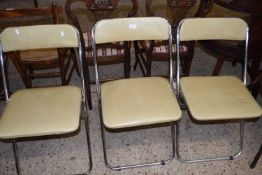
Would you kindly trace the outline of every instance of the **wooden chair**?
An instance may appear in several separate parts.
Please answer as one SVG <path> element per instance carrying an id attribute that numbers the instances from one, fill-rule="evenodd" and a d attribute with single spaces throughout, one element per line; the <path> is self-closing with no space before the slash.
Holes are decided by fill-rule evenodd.
<path id="1" fill-rule="evenodd" d="M 245 53 L 242 59 L 244 64 L 243 69 L 243 77 L 242 81 L 237 77 L 228 75 L 226 76 L 198 76 L 182 77 L 180 80 L 180 53 L 177 49 L 177 87 L 176 89 L 178 94 L 185 104 L 192 118 L 198 121 L 203 121 L 207 122 L 216 121 L 225 121 L 240 120 L 240 139 L 239 150 L 231 156 L 207 158 L 201 158 L 193 160 L 185 160 L 180 156 L 179 147 L 179 124 L 176 130 L 177 157 L 181 162 L 190 163 L 217 160 L 232 160 L 238 157 L 241 153 L 243 147 L 244 129 L 244 120 L 253 118 L 260 117 L 262 113 L 262 109 L 248 90 L 246 86 L 247 80 L 247 73 L 249 30 L 246 22 L 239 18 L 194 18 L 182 20 L 177 30 L 177 46 L 180 46 L 180 41 L 203 40 L 223 40 L 242 41 L 244 52 Z"/>
<path id="2" fill-rule="evenodd" d="M 84 71 L 86 82 L 86 90 L 89 101 L 91 102 L 90 84 L 87 82 L 94 83 L 94 79 L 91 81 L 89 74 L 88 66 L 93 65 L 93 55 L 91 31 L 85 30 L 80 26 L 82 26 L 79 22 L 76 12 L 72 11 L 72 6 L 78 2 L 85 3 L 86 8 L 83 8 L 90 14 L 89 19 L 90 27 L 92 27 L 95 22 L 103 19 L 112 18 L 112 15 L 116 10 L 117 12 L 119 0 L 67 0 L 65 6 L 65 10 L 68 17 L 72 22 L 75 27 L 82 33 L 81 40 L 83 47 L 85 47 L 85 51 L 83 55 L 84 65 Z M 124 70 L 124 77 L 130 77 L 130 43 L 125 43 L 127 44 L 117 42 L 119 43 L 107 43 L 99 46 L 98 50 L 98 65 L 109 65 L 122 63 Z M 138 8 L 138 4 L 137 0 L 131 0 L 132 6 L 129 12 L 125 12 L 129 18 L 136 14 Z M 106 78 L 100 81 L 107 81 L 116 78 L 112 77 L 110 78 Z M 90 102 L 88 106 L 92 108 L 92 104 Z M 90 18 L 96 18 L 92 21 L 90 21 Z"/>
<path id="3" fill-rule="evenodd" d="M 152 68 L 152 62 L 155 61 L 168 61 L 168 59 L 167 42 L 159 41 L 142 41 L 138 42 L 135 42 L 134 45 L 136 58 L 136 62 L 134 68 L 135 70 L 138 64 L 140 67 L 144 76 L 151 76 Z M 185 17 L 187 13 L 194 4 L 195 4 L 196 0 L 167 0 L 167 5 L 168 7 L 171 11 L 172 15 L 171 14 L 171 19 L 173 38 L 173 47 L 172 49 L 174 53 L 176 50 L 175 38 L 176 28 L 179 21 Z M 185 43 L 181 46 L 180 50 L 184 53 L 182 53 L 184 57 L 185 58 L 181 59 L 183 64 L 183 73 L 187 75 L 189 72 L 186 66 L 191 64 L 187 62 L 187 60 L 191 60 L 186 58 L 193 54 L 191 50 L 192 46 L 191 47 L 192 43 Z M 153 0 L 147 0 L 146 3 L 146 11 L 148 16 L 154 16 L 154 11 L 153 13 L 152 8 Z"/>
<path id="4" fill-rule="evenodd" d="M 60 77 L 62 85 L 67 85 L 71 78 L 74 69 L 76 68 L 78 73 L 75 57 L 73 53 L 68 54 L 69 50 L 67 49 L 38 49 L 34 50 L 25 50 L 18 52 L 11 52 L 6 56 L 10 57 L 12 61 L 16 67 L 25 85 L 28 88 L 32 87 L 32 80 L 39 78 L 47 78 Z M 43 24 L 42 19 L 50 17 L 52 18 L 54 24 L 58 24 L 58 14 L 62 12 L 62 8 L 57 6 L 55 2 L 49 7 L 45 7 L 29 9 L 14 9 L 0 10 L 0 18 L 8 20 L 14 20 L 23 18 L 30 22 L 30 21 L 38 23 Z M 36 20 L 36 18 L 40 18 L 42 20 Z M 54 70 L 54 68 L 58 68 Z"/>
<path id="5" fill-rule="evenodd" d="M 181 111 L 177 102 L 173 89 L 173 65 L 171 49 L 170 48 L 169 57 L 170 77 L 169 81 L 162 77 L 145 77 L 125 79 L 116 80 L 107 82 L 100 85 L 97 62 L 97 52 L 94 52 L 94 58 L 96 77 L 96 84 L 100 115 L 103 145 L 104 156 L 106 164 L 110 169 L 117 170 L 147 166 L 160 165 L 164 165 L 170 162 L 174 157 L 174 122 L 180 119 L 181 115 Z M 167 160 L 163 160 L 159 162 L 118 166 L 114 166 L 108 163 L 104 131 L 107 127 L 117 133 L 117 129 L 125 129 L 142 126 L 148 126 L 154 124 L 160 124 L 162 123 L 166 123 L 171 125 L 171 134 L 173 153 Z M 123 18 L 107 20 L 102 20 L 96 23 L 92 31 L 93 44 L 94 51 L 96 51 L 96 45 L 111 42 L 146 40 L 169 40 L 169 48 L 172 47 L 171 28 L 167 20 L 157 17 L 148 17 L 146 18 Z"/>
<path id="6" fill-rule="evenodd" d="M 17 173 L 19 175 L 21 174 L 19 163 L 18 150 L 16 141 L 20 141 L 24 138 L 28 139 L 38 137 L 38 139 L 44 136 L 61 135 L 74 132 L 80 128 L 80 117 L 83 112 L 84 116 L 82 118 L 85 122 L 87 142 L 89 155 L 89 169 L 86 171 L 90 172 L 92 167 L 92 163 L 90 147 L 87 108 L 85 97 L 85 92 L 83 75 L 81 57 L 82 50 L 78 31 L 73 27 L 67 24 L 61 25 L 56 25 L 40 25 L 20 27 L 11 27 L 6 29 L 1 33 L 0 46 L 0 63 L 6 101 L 6 106 L 0 118 L 0 140 L 13 140 L 13 148 Z M 14 51 L 33 49 L 39 49 L 42 48 L 73 48 L 78 49 L 79 56 L 77 59 L 80 69 L 81 75 L 81 88 L 77 86 L 64 86 L 52 87 L 32 88 L 19 90 L 13 93 L 10 98 L 8 93 L 4 67 L 4 54 Z M 35 172 L 32 174 L 41 174 Z"/>

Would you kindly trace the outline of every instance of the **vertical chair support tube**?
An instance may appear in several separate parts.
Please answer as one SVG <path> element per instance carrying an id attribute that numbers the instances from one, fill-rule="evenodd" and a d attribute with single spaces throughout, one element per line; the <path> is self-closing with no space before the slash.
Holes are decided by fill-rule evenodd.
<path id="1" fill-rule="evenodd" d="M 169 58 L 170 63 L 169 65 L 170 69 L 169 67 L 170 71 L 169 69 L 170 74 L 169 81 L 170 79 L 170 84 L 173 85 L 173 61 L 172 46 L 172 37 L 171 30 L 171 26 L 168 27 L 169 33 L 168 31 L 169 35 L 169 41 L 168 39 L 169 45 L 169 54 L 170 60 Z"/>
<path id="2" fill-rule="evenodd" d="M 86 96 L 85 87 L 84 77 L 83 70 L 83 63 L 82 56 L 83 52 L 80 38 L 80 35 L 77 29 L 76 29 L 78 44 L 78 59 L 76 56 L 78 64 L 81 78 L 81 85 L 82 101 L 84 105 L 84 113 L 87 115 L 84 117 L 85 123 L 86 132 L 87 142 L 89 158 L 89 168 L 87 172 L 84 174 L 88 174 L 91 171 L 92 167 L 92 159 L 91 146 L 90 141 L 89 128 L 88 113 L 87 108 L 88 110 L 88 104 Z M 75 53 L 77 53 L 76 51 Z"/>
<path id="3" fill-rule="evenodd" d="M 179 91 L 180 85 L 180 49 L 179 51 L 180 45 L 180 30 L 182 22 L 180 22 L 178 27 L 176 37 L 177 37 L 176 40 L 176 55 L 177 53 L 176 60 L 176 70 L 177 68 L 176 73 L 176 89 L 177 95 L 179 98 L 180 94 L 180 89 Z"/>
<path id="4" fill-rule="evenodd" d="M 5 71 L 4 60 L 3 55 L 3 51 L 1 45 L 0 46 L 0 62 L 2 77 L 3 84 L 5 96 L 6 103 L 9 99 L 9 96 L 8 91 L 6 78 Z"/>
<path id="5" fill-rule="evenodd" d="M 82 100 L 84 104 L 84 109 L 87 114 L 87 107 L 88 109 L 87 105 L 88 103 L 87 101 L 85 89 L 85 85 L 83 71 L 82 55 L 82 47 L 80 39 L 80 35 L 77 29 L 76 29 L 78 44 L 79 44 L 78 49 L 78 59 L 76 56 L 77 60 L 79 69 L 81 78 L 81 86 Z"/>
<path id="6" fill-rule="evenodd" d="M 244 63 L 243 78 L 244 85 L 248 84 L 247 83 L 247 71 L 248 57 L 248 50 L 249 36 L 249 29 L 248 27 L 246 33 L 245 48 Z"/>
<path id="7" fill-rule="evenodd" d="M 99 74 L 98 70 L 97 57 L 96 45 L 95 36 L 95 28 L 97 27 L 93 27 L 92 32 L 92 45 L 93 53 L 94 61 L 95 73 L 96 87 L 98 100 L 100 100 L 101 96 L 101 92 L 99 80 Z"/>

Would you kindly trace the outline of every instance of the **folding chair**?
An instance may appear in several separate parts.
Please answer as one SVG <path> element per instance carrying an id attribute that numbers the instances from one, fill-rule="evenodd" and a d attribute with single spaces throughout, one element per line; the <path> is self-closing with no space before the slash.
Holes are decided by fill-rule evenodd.
<path id="1" fill-rule="evenodd" d="M 37 26 L 17 27 L 11 27 L 4 30 L 1 35 L 1 68 L 6 99 L 7 104 L 0 118 L 0 139 L 12 139 L 17 173 L 20 174 L 19 160 L 16 140 L 22 138 L 29 138 L 43 136 L 71 133 L 79 129 L 81 109 L 83 105 L 85 117 L 82 118 L 85 122 L 89 160 L 89 166 L 88 173 L 91 169 L 92 165 L 89 136 L 88 119 L 84 85 L 82 66 L 81 56 L 82 52 L 78 31 L 73 27 L 69 25 L 35 25 Z M 31 49 L 39 49 L 41 48 L 78 48 L 78 64 L 81 71 L 81 88 L 74 86 L 64 86 L 27 89 L 19 90 L 12 94 L 10 98 L 7 90 L 7 86 L 4 68 L 4 55 L 2 54 L 12 51 L 17 51 Z"/>
<path id="2" fill-rule="evenodd" d="M 180 155 L 179 150 L 179 124 L 177 128 L 176 153 L 179 160 L 186 163 L 190 163 L 213 160 L 230 160 L 234 159 L 240 155 L 243 147 L 244 127 L 244 119 L 254 118 L 260 116 L 262 112 L 260 107 L 250 93 L 246 87 L 247 77 L 247 66 L 248 56 L 247 52 L 248 46 L 248 26 L 244 21 L 238 18 L 197 18 L 193 19 L 185 19 L 179 24 L 177 34 L 177 45 L 179 46 L 181 41 L 202 40 L 236 40 L 243 41 L 245 45 L 245 55 L 243 59 L 244 63 L 243 68 L 243 83 L 239 78 L 232 76 L 204 76 L 184 77 L 180 79 L 180 71 L 179 60 L 180 56 L 179 49 L 177 52 L 177 90 L 180 97 L 185 103 L 191 115 L 195 120 L 204 121 L 220 121 L 241 120 L 240 125 L 240 148 L 238 152 L 232 156 L 207 158 L 192 160 L 183 160 Z"/>
<path id="3" fill-rule="evenodd" d="M 114 170 L 156 165 L 163 165 L 170 162 L 174 156 L 174 122 L 180 119 L 181 115 L 181 111 L 177 102 L 176 97 L 173 91 L 172 82 L 173 82 L 172 55 L 171 49 L 169 49 L 170 77 L 169 81 L 162 77 L 152 77 L 134 78 L 117 80 L 106 82 L 100 88 L 97 61 L 96 44 L 124 41 L 124 42 L 140 40 L 169 40 L 169 48 L 171 48 L 172 43 L 171 30 L 170 26 L 165 19 L 157 17 L 153 17 L 149 18 L 122 18 L 98 21 L 92 30 L 94 57 L 94 61 L 96 77 L 96 85 L 99 105 L 104 156 L 105 162 L 108 167 Z M 170 123 L 172 136 L 172 148 L 173 153 L 169 159 L 158 162 L 151 163 L 137 164 L 118 166 L 113 166 L 108 163 L 106 151 L 105 128 L 116 129 L 126 128 L 156 124 L 160 123 Z"/>
<path id="4" fill-rule="evenodd" d="M 34 80 L 38 79 L 49 78 L 59 78 L 61 82 L 55 83 L 57 84 L 68 85 L 75 69 L 79 75 L 75 57 L 74 50 L 64 49 L 58 49 L 41 49 L 25 50 L 17 52 L 9 52 L 7 56 L 12 61 L 24 83 L 27 88 L 36 87 Z M 23 26 L 27 25 L 38 24 L 59 24 L 59 16 L 64 10 L 54 2 L 49 6 L 38 8 L 11 9 L 0 10 L 0 19 L 2 19 L 8 23 L 3 26 L 12 27 L 23 24 Z M 48 35 L 45 37 L 49 37 Z"/>

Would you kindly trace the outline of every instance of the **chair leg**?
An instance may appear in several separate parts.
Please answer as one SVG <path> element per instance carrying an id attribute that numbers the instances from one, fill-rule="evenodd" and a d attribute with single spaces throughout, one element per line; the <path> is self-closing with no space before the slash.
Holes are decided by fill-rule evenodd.
<path id="1" fill-rule="evenodd" d="M 87 97 L 88 105 L 89 109 L 92 110 L 92 104 L 91 89 L 91 85 L 90 78 L 89 69 L 87 61 L 88 60 L 84 58 L 82 61 L 83 61 L 83 70 L 85 85 L 86 99 Z"/>
<path id="2" fill-rule="evenodd" d="M 256 155 L 255 156 L 255 157 L 250 166 L 250 168 L 254 168 L 256 165 L 262 154 L 262 143 Z"/>
<path id="3" fill-rule="evenodd" d="M 36 0 L 34 0 L 34 4 L 37 9 L 38 7 L 38 1 Z"/>
<path id="4" fill-rule="evenodd" d="M 244 120 L 241 120 L 240 125 L 240 147 L 237 153 L 232 156 L 219 157 L 207 158 L 199 159 L 189 160 L 185 160 L 181 158 L 179 150 L 179 122 L 177 123 L 176 132 L 176 157 L 180 162 L 185 163 L 193 163 L 209 161 L 224 160 L 232 160 L 236 158 L 241 155 L 241 152 L 243 148 L 243 144 L 244 130 Z"/>
<path id="5" fill-rule="evenodd" d="M 17 146 L 15 138 L 12 143 L 13 147 L 14 155 L 15 159 L 15 163 L 16 167 L 17 175 L 20 175 L 20 167 L 19 158 Z"/>
<path id="6" fill-rule="evenodd" d="M 185 57 L 179 61 L 182 61 L 184 59 L 184 64 L 182 68 L 183 68 L 182 70 L 184 75 L 189 76 L 190 72 L 191 65 L 193 60 L 194 54 L 194 50 L 195 42 L 190 42 L 187 45 L 188 49 L 188 53 L 189 54 L 185 55 Z"/>
<path id="7" fill-rule="evenodd" d="M 134 42 L 135 54 L 135 60 L 136 58 L 134 68 L 135 71 L 138 65 L 139 65 L 140 68 L 144 77 L 146 77 L 146 68 L 145 63 L 146 65 L 145 59 L 143 55 L 143 53 L 144 53 L 147 51 L 140 49 L 139 50 L 138 41 L 136 41 Z"/>
<path id="8" fill-rule="evenodd" d="M 125 56 L 124 60 L 125 58 L 124 63 L 124 74 L 125 78 L 130 78 L 130 69 L 131 71 L 130 64 L 130 60 L 131 56 L 130 51 L 128 44 L 126 44 L 125 47 Z"/>
<path id="9" fill-rule="evenodd" d="M 138 42 L 139 41 L 134 41 L 135 57 L 135 64 L 134 64 L 133 68 L 135 71 L 137 67 L 139 63 L 138 53 L 139 55 L 138 51 L 139 53 Z"/>
<path id="10" fill-rule="evenodd" d="M 92 169 L 92 159 L 91 146 L 90 141 L 89 128 L 89 124 L 87 114 L 87 112 L 85 112 L 86 116 L 85 117 L 81 117 L 81 119 L 85 120 L 86 135 L 87 141 L 88 150 L 89 158 L 89 169 L 84 173 L 81 175 L 86 175 L 90 173 Z M 13 147 L 14 155 L 15 159 L 15 163 L 16 167 L 17 175 L 20 175 L 21 174 L 20 167 L 18 151 L 17 146 L 15 139 L 14 139 L 12 143 Z"/>
<path id="11" fill-rule="evenodd" d="M 78 75 L 79 77 L 80 75 L 80 73 L 79 68 L 77 64 L 77 59 L 75 54 L 75 50 L 74 49 L 70 49 L 70 55 L 72 59 L 74 68 L 75 68 Z"/>
<path id="12" fill-rule="evenodd" d="M 90 140 L 90 136 L 89 132 L 90 134 L 89 125 L 89 120 L 88 115 L 86 110 L 84 109 L 85 116 L 80 118 L 83 119 L 85 122 L 86 136 L 88 149 L 89 159 L 89 169 L 82 175 L 89 174 L 91 172 L 92 168 L 92 156 Z"/>
<path id="13" fill-rule="evenodd" d="M 89 125 L 87 112 L 85 111 L 86 116 L 85 117 L 81 117 L 81 119 L 85 120 L 86 135 L 88 151 L 89 161 L 89 169 L 84 173 L 82 174 L 84 175 L 89 174 L 92 169 L 92 156 L 90 140 L 89 131 Z M 20 172 L 20 166 L 18 152 L 16 141 L 15 138 L 12 143 L 13 147 L 14 155 L 15 159 L 15 163 L 17 175 L 18 175 L 22 174 Z"/>
<path id="14" fill-rule="evenodd" d="M 151 166 L 160 165 L 164 165 L 171 162 L 175 156 L 175 144 L 174 133 L 175 131 L 174 126 L 174 122 L 171 123 L 171 131 L 172 149 L 172 154 L 170 158 L 166 160 L 162 160 L 159 162 L 147 163 L 139 164 L 135 164 L 120 166 L 112 166 L 112 165 L 108 163 L 107 157 L 106 146 L 105 131 L 105 126 L 103 125 L 102 116 L 100 116 L 101 131 L 102 137 L 103 150 L 105 163 L 107 167 L 113 170 L 118 171 L 122 170 L 123 169 L 135 168 L 142 167 Z"/>
<path id="15" fill-rule="evenodd" d="M 224 61 L 224 57 L 219 57 L 221 58 L 217 58 L 217 61 L 214 69 L 212 75 L 215 76 L 219 75 L 220 71 L 221 71 Z"/>

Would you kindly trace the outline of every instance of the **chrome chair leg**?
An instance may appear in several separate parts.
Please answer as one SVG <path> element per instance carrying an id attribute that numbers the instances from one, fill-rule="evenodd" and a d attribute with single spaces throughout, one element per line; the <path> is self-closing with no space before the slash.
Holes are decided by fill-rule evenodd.
<path id="1" fill-rule="evenodd" d="M 117 171 L 121 171 L 119 170 L 125 169 L 141 167 L 151 166 L 158 165 L 163 165 L 167 164 L 171 162 L 175 156 L 175 137 L 174 133 L 175 131 L 174 126 L 174 122 L 171 123 L 171 131 L 172 149 L 172 153 L 171 157 L 166 160 L 162 160 L 159 162 L 147 163 L 139 164 L 135 164 L 120 166 L 112 166 L 109 162 L 108 164 L 106 148 L 105 130 L 105 126 L 103 125 L 102 116 L 100 116 L 101 131 L 102 137 L 103 150 L 105 163 L 107 167 L 111 169 Z M 102 114 L 101 112 L 100 114 Z M 101 111 L 101 108 L 100 109 Z"/>
<path id="2" fill-rule="evenodd" d="M 89 167 L 88 169 L 85 173 L 81 174 L 78 175 L 82 175 L 86 175 L 90 173 L 92 169 L 92 159 L 91 146 L 90 142 L 89 129 L 88 119 L 87 112 L 85 117 L 81 117 L 82 120 L 85 120 L 86 135 L 87 141 L 88 150 L 89 158 Z M 13 147 L 14 155 L 15 159 L 15 163 L 16 167 L 17 175 L 21 175 L 19 158 L 17 146 L 16 140 L 14 139 L 12 143 Z M 77 175 L 79 174 L 75 174 Z"/>
<path id="3" fill-rule="evenodd" d="M 243 144 L 244 130 L 244 120 L 241 120 L 240 125 L 240 147 L 237 153 L 231 156 L 220 157 L 206 158 L 200 159 L 186 160 L 182 159 L 179 150 L 179 122 L 177 123 L 176 132 L 176 157 L 180 162 L 185 163 L 193 163 L 209 161 L 224 160 L 232 160 L 236 158 L 241 155 L 241 152 L 243 148 Z"/>
<path id="4" fill-rule="evenodd" d="M 89 174 L 91 172 L 92 168 L 92 157 L 90 137 L 89 122 L 89 118 L 87 112 L 85 112 L 85 115 L 86 116 L 80 118 L 85 121 L 85 126 L 86 136 L 88 149 L 89 161 L 89 167 L 88 169 L 83 175 Z M 84 109 L 84 111 L 88 110 L 86 109 Z"/>

